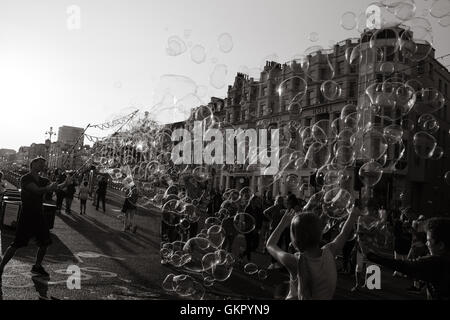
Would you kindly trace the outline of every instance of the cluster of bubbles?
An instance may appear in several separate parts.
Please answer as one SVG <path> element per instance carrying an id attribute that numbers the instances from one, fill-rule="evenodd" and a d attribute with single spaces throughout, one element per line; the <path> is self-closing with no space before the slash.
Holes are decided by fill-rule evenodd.
<path id="1" fill-rule="evenodd" d="M 179 56 L 185 53 L 190 47 L 190 56 L 192 61 L 196 64 L 203 64 L 207 59 L 207 53 L 205 47 L 199 44 L 194 45 L 190 42 L 186 43 L 181 37 L 175 35 L 169 37 L 167 41 L 166 53 L 170 56 Z M 218 64 L 218 59 L 214 56 L 210 61 L 215 65 L 210 74 L 210 85 L 217 89 L 221 89 L 225 86 L 225 82 L 228 71 L 228 67 L 223 64 Z M 217 47 L 219 51 L 226 54 L 231 52 L 234 45 L 232 36 L 227 33 L 221 33 L 217 39 Z M 184 38 L 189 38 L 191 34 L 191 30 L 185 30 Z"/>
<path id="2" fill-rule="evenodd" d="M 372 3 L 368 9 L 357 14 L 350 11 L 343 13 L 340 19 L 340 24 L 343 29 L 348 30 L 356 30 L 361 33 L 367 28 L 367 20 L 374 21 L 374 14 L 380 14 L 381 19 L 379 27 L 390 27 L 401 24 L 412 25 L 416 25 L 418 31 L 423 31 L 422 28 L 431 28 L 431 25 L 425 17 L 430 16 L 437 20 L 438 24 L 443 27 L 450 27 L 450 3 L 446 0 L 441 0 L 431 1 L 426 4 L 427 8 L 423 9 L 422 14 L 419 12 L 417 0 L 394 1 L 388 0 L 381 1 Z"/>
<path id="3" fill-rule="evenodd" d="M 205 202 L 208 203 L 207 194 L 195 194 L 199 187 L 210 178 L 207 168 L 197 167 L 181 178 L 186 189 L 177 193 L 177 189 L 167 190 L 171 195 L 166 194 L 162 208 L 163 238 L 172 228 L 184 234 L 183 241 L 170 242 L 164 237 L 160 252 L 163 264 L 168 264 L 179 269 L 182 273 L 177 277 L 189 282 L 188 289 L 177 284 L 178 278 L 172 274 L 167 275 L 163 283 L 163 287 L 166 291 L 173 292 L 182 297 L 202 298 L 205 289 L 214 285 L 228 280 L 236 267 L 236 255 L 241 255 L 245 247 L 232 248 L 234 237 L 241 237 L 255 230 L 255 220 L 253 216 L 243 212 L 245 207 L 254 193 L 250 188 L 234 189 L 227 190 L 222 196 L 220 209 L 213 216 L 208 216 L 206 211 Z M 267 271 L 252 263 L 247 263 L 242 270 L 249 275 L 255 275 L 261 280 L 265 280 L 267 276 Z"/>

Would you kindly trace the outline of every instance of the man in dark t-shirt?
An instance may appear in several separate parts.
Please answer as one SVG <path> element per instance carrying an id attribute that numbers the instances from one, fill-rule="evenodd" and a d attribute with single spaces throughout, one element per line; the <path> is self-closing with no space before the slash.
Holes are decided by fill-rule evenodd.
<path id="1" fill-rule="evenodd" d="M 107 188 L 107 182 L 105 177 L 102 177 L 98 183 L 97 194 L 96 210 L 98 210 L 100 202 L 101 200 L 103 209 L 104 213 L 105 211 L 105 207 Z"/>
<path id="2" fill-rule="evenodd" d="M 21 178 L 21 192 L 22 210 L 18 220 L 16 234 L 14 241 L 7 249 L 0 263 L 0 285 L 1 283 L 1 276 L 4 270 L 5 265 L 11 260 L 18 248 L 27 246 L 30 239 L 35 238 L 39 248 L 36 257 L 36 262 L 31 271 L 37 275 L 49 276 L 42 266 L 42 262 L 46 252 L 47 247 L 51 244 L 49 229 L 48 225 L 43 214 L 43 196 L 49 192 L 53 192 L 60 188 L 64 187 L 67 182 L 58 186 L 57 183 L 49 183 L 49 180 L 41 177 L 39 173 L 45 169 L 45 158 L 36 158 L 31 161 L 30 166 L 30 172 Z"/>

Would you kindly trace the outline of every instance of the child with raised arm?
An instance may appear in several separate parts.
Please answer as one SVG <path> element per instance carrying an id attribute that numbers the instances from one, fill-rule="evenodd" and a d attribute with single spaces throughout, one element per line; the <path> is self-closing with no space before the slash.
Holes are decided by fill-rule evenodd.
<path id="1" fill-rule="evenodd" d="M 289 271 L 290 277 L 290 288 L 287 300 L 295 299 L 304 300 L 329 300 L 333 298 L 336 287 L 337 279 L 337 271 L 335 261 L 335 256 L 342 251 L 342 249 L 350 235 L 360 212 L 358 208 L 354 207 L 347 219 L 339 235 L 331 242 L 322 247 L 320 245 L 322 238 L 323 224 L 318 216 L 310 212 L 306 212 L 298 214 L 293 210 L 286 211 L 279 224 L 268 240 L 267 247 L 270 254 Z M 283 251 L 277 244 L 282 233 L 290 225 L 292 243 L 297 252 L 293 254 Z"/>

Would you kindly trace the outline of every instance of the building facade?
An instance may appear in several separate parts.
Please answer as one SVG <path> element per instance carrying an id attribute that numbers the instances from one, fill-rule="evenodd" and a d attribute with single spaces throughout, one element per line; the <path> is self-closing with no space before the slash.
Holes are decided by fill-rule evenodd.
<path id="1" fill-rule="evenodd" d="M 184 125 L 190 131 L 195 120 L 205 120 L 207 128 L 216 122 L 223 129 L 231 128 L 238 129 L 259 128 L 280 129 L 280 166 L 283 170 L 280 176 L 264 174 L 264 169 L 259 166 L 233 165 L 211 165 L 211 188 L 222 190 L 233 188 L 251 187 L 254 192 L 285 196 L 289 191 L 303 198 L 307 198 L 317 191 L 315 184 L 315 170 L 294 166 L 291 161 L 298 151 L 305 152 L 305 147 L 301 131 L 323 120 L 327 123 L 337 123 L 343 108 L 350 104 L 357 106 L 358 113 L 355 119 L 359 126 L 383 127 L 393 124 L 401 125 L 403 129 L 402 157 L 396 159 L 394 155 L 399 151 L 388 149 L 383 161 L 388 162 L 395 158 L 395 164 L 391 166 L 385 165 L 381 181 L 372 189 L 364 188 L 359 181 L 358 170 L 364 162 L 364 157 L 358 154 L 353 166 L 346 169 L 349 179 L 346 188 L 352 190 L 355 197 L 360 197 L 367 193 L 387 208 L 411 206 L 415 212 L 427 215 L 447 213 L 450 208 L 449 188 L 442 176 L 450 170 L 450 138 L 449 134 L 450 114 L 448 107 L 450 72 L 436 59 L 434 50 L 431 46 L 419 45 L 410 53 L 405 45 L 413 37 L 400 27 L 381 30 L 367 30 L 357 39 L 350 39 L 337 43 L 333 49 L 312 52 L 305 57 L 287 64 L 268 61 L 258 81 L 238 72 L 233 85 L 229 86 L 226 99 L 212 98 L 209 104 L 195 109 Z M 406 116 L 398 117 L 385 113 L 390 111 L 386 106 L 366 116 L 368 102 L 366 91 L 373 83 L 405 83 L 416 90 L 424 88 L 433 88 L 444 96 L 445 105 L 432 115 L 438 120 L 440 130 L 433 134 L 438 147 L 442 149 L 443 155 L 436 154 L 430 160 L 417 157 L 413 140 L 414 135 L 418 130 L 418 118 L 424 114 L 413 108 Z M 301 185 L 310 186 L 305 189 Z"/>
<path id="2" fill-rule="evenodd" d="M 83 134 L 85 129 L 81 128 L 68 126 L 61 126 L 63 127 L 59 127 L 58 132 L 57 142 L 64 144 L 73 145 L 77 143 L 78 143 L 80 147 L 83 146 L 84 142 L 84 138 Z"/>

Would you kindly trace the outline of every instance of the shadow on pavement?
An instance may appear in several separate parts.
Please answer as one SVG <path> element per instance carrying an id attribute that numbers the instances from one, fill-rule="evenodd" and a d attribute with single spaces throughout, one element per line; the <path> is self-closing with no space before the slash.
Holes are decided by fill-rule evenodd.
<path id="1" fill-rule="evenodd" d="M 66 262 L 69 260 L 75 262 L 79 261 L 75 256 L 70 250 L 55 234 L 51 233 L 51 237 L 52 243 L 47 250 L 46 257 L 51 256 L 52 262 Z M 14 259 L 25 262 L 34 262 L 35 256 L 38 249 L 34 241 L 35 240 L 30 240 L 29 245 L 26 247 L 18 249 L 14 258 Z M 9 227 L 5 227 L 1 233 L 1 243 L 2 255 L 13 241 L 15 237 L 15 229 Z M 44 262 L 47 260 L 49 259 L 45 259 Z"/>
<path id="2" fill-rule="evenodd" d="M 150 257 L 151 250 L 149 248 L 148 243 L 139 242 L 134 236 L 115 230 L 104 224 L 95 220 L 95 219 L 77 215 L 66 215 L 62 214 L 57 216 L 70 228 L 71 228 L 87 239 L 103 254 L 117 256 L 117 252 L 118 248 L 128 254 L 142 255 L 142 249 L 147 250 Z M 133 268 L 124 261 L 121 261 L 117 259 L 115 263 L 128 271 L 129 275 L 138 279 L 141 284 L 147 282 L 145 275 L 138 271 L 138 268 L 143 266 L 135 266 L 137 269 Z"/>

